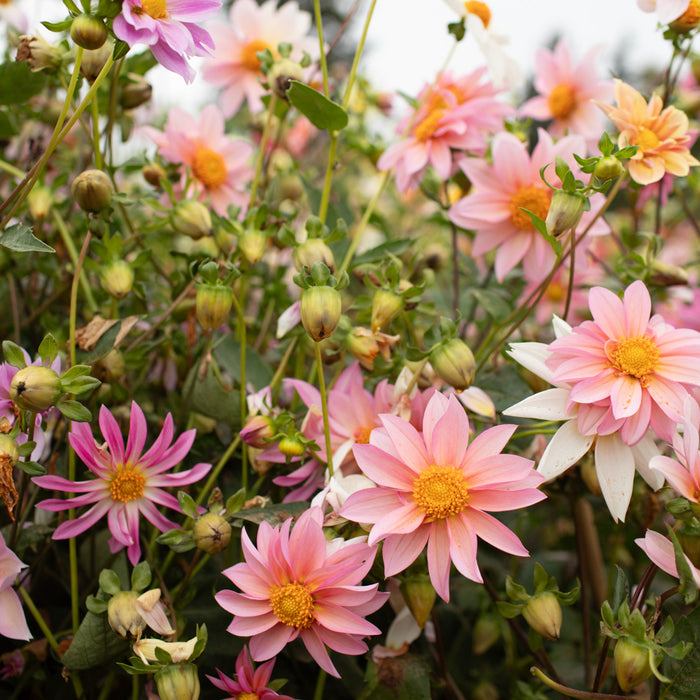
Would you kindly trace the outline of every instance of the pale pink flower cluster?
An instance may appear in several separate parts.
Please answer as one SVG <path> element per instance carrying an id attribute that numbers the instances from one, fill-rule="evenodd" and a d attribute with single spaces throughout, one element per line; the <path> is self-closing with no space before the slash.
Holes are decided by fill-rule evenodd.
<path id="1" fill-rule="evenodd" d="M 357 522 L 372 524 L 368 542 L 374 544 L 382 540 L 385 576 L 397 575 L 411 565 L 427 546 L 427 562 L 432 585 L 444 600 L 449 601 L 449 579 L 451 561 L 462 575 L 480 583 L 482 578 L 477 562 L 477 537 L 510 554 L 527 557 L 528 552 L 514 533 L 489 513 L 521 509 L 542 500 L 545 496 L 538 488 L 544 479 L 533 469 L 532 461 L 519 456 L 501 453 L 517 426 L 501 425 L 485 430 L 469 443 L 470 426 L 464 410 L 454 395 L 448 397 L 435 392 L 426 406 L 420 431 L 409 422 L 395 415 L 380 415 L 383 428 L 372 432 L 368 444 L 355 444 L 354 455 L 363 473 L 376 483 L 376 487 L 356 492 L 348 498 L 340 513 L 343 517 Z"/>
<path id="2" fill-rule="evenodd" d="M 499 91 L 488 81 L 482 81 L 486 69 L 479 69 L 459 78 L 447 71 L 441 75 L 434 86 L 425 86 L 418 95 L 419 108 L 415 112 L 400 122 L 397 128 L 398 133 L 406 134 L 402 140 L 387 149 L 377 163 L 378 170 L 388 170 L 394 168 L 397 188 L 402 192 L 418 187 L 427 167 L 431 165 L 443 180 L 448 180 L 457 170 L 457 159 L 465 154 L 484 155 L 487 147 L 486 137 L 502 128 L 503 120 L 514 112 L 507 103 L 495 99 Z"/>

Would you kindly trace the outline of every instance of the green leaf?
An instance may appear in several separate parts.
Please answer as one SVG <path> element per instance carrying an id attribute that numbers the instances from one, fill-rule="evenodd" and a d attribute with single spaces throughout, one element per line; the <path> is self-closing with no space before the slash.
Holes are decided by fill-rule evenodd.
<path id="1" fill-rule="evenodd" d="M 64 392 L 79 395 L 95 389 L 100 386 L 102 382 L 97 378 L 89 376 L 81 376 L 67 382 L 67 383 L 61 380 L 61 387 Z"/>
<path id="2" fill-rule="evenodd" d="M 43 90 L 48 78 L 41 72 L 32 72 L 25 61 L 18 62 L 10 61 L 0 65 L 0 105 L 11 105 L 26 104 L 30 98 Z"/>
<path id="3" fill-rule="evenodd" d="M 0 245 L 18 252 L 56 252 L 53 248 L 34 236 L 32 229 L 26 225 L 21 223 L 17 223 L 4 230 L 0 235 Z"/>
<path id="4" fill-rule="evenodd" d="M 40 344 L 38 349 L 38 353 L 44 365 L 46 366 L 50 365 L 56 357 L 59 349 L 58 344 L 54 337 L 51 333 L 47 333 Z"/>
<path id="5" fill-rule="evenodd" d="M 662 667 L 664 675 L 670 679 L 670 683 L 664 689 L 661 697 L 665 700 L 697 700 L 700 689 L 700 608 L 696 608 L 686 617 L 681 617 L 676 626 L 674 641 L 678 643 L 692 644 L 691 650 L 681 659 L 666 656 Z"/>
<path id="6" fill-rule="evenodd" d="M 241 510 L 236 513 L 236 517 L 251 522 L 258 524 L 265 521 L 274 526 L 281 524 L 291 517 L 296 519 L 309 507 L 307 502 L 292 502 L 281 504 L 273 505 L 263 508 L 254 508 Z"/>
<path id="7" fill-rule="evenodd" d="M 199 515 L 196 503 L 190 495 L 183 491 L 178 491 L 177 497 L 180 508 L 185 515 L 192 519 L 196 519 Z"/>
<path id="8" fill-rule="evenodd" d="M 352 263 L 352 267 L 364 264 L 375 263 L 384 261 L 391 255 L 400 256 L 408 249 L 411 244 L 411 240 L 407 238 L 399 240 L 391 241 L 370 249 L 354 257 Z"/>
<path id="9" fill-rule="evenodd" d="M 231 333 L 215 346 L 212 352 L 214 358 L 221 368 L 225 370 L 239 385 L 240 382 L 240 368 L 241 364 L 240 343 Z M 251 384 L 258 389 L 268 385 L 272 379 L 273 373 L 270 367 L 260 354 L 249 347 L 246 350 L 246 384 Z"/>
<path id="10" fill-rule="evenodd" d="M 17 468 L 18 467 L 30 477 L 39 476 L 45 475 L 47 472 L 46 468 L 36 462 L 30 461 L 21 461 L 16 464 Z"/>
<path id="11" fill-rule="evenodd" d="M 472 288 L 467 291 L 474 299 L 478 307 L 482 308 L 486 312 L 497 321 L 505 318 L 510 314 L 511 308 L 508 302 L 504 299 L 502 294 L 495 290 L 491 290 Z"/>
<path id="12" fill-rule="evenodd" d="M 41 24 L 49 30 L 56 33 L 60 33 L 69 30 L 74 19 L 70 18 L 57 22 L 42 21 Z"/>
<path id="13" fill-rule="evenodd" d="M 5 362 L 16 368 L 20 369 L 27 366 L 26 358 L 24 352 L 20 346 L 9 340 L 2 341 L 2 349 Z"/>
<path id="14" fill-rule="evenodd" d="M 144 561 L 134 567 L 131 577 L 131 589 L 139 592 L 147 588 L 151 582 L 152 576 L 150 566 L 148 562 Z"/>
<path id="15" fill-rule="evenodd" d="M 0 110 L 0 139 L 8 139 L 18 134 L 18 130 L 11 116 L 5 110 Z"/>
<path id="16" fill-rule="evenodd" d="M 121 591 L 121 584 L 117 573 L 111 569 L 104 569 L 100 572 L 99 579 L 99 585 L 102 591 L 111 596 L 115 595 Z"/>
<path id="17" fill-rule="evenodd" d="M 245 489 L 241 489 L 227 499 L 225 507 L 225 513 L 224 518 L 228 515 L 232 515 L 240 511 L 246 500 L 246 493 Z"/>
<path id="18" fill-rule="evenodd" d="M 519 208 L 528 214 L 537 231 L 548 241 L 557 256 L 561 255 L 561 243 L 552 236 L 547 230 L 545 221 L 532 212 L 522 207 Z"/>
<path id="19" fill-rule="evenodd" d="M 114 633 L 109 625 L 107 615 L 103 614 L 97 615 L 92 612 L 88 611 L 72 641 L 70 646 L 62 658 L 63 665 L 70 671 L 84 670 L 113 661 L 125 654 L 128 649 L 128 644 Z"/>
<path id="20" fill-rule="evenodd" d="M 344 109 L 324 96 L 319 92 L 301 82 L 292 80 L 290 86 L 287 90 L 287 96 L 290 102 L 296 109 L 307 117 L 317 128 L 332 131 L 342 130 L 348 124 L 348 116 Z"/>
<path id="21" fill-rule="evenodd" d="M 101 615 L 108 611 L 108 601 L 100 599 L 92 595 L 89 595 L 86 600 L 86 606 L 89 611 L 96 615 Z"/>
<path id="22" fill-rule="evenodd" d="M 612 602 L 611 607 L 613 615 L 616 615 L 623 601 L 629 597 L 630 591 L 629 581 L 624 571 L 620 566 L 616 564 L 616 575 L 613 587 L 612 596 Z"/>
<path id="23" fill-rule="evenodd" d="M 113 53 L 113 58 L 115 62 L 126 55 L 130 48 L 128 44 L 123 41 L 119 40 L 115 42 Z"/>
<path id="24" fill-rule="evenodd" d="M 76 401 L 63 398 L 56 403 L 56 408 L 69 420 L 80 422 L 88 422 L 92 420 L 92 415 L 88 408 Z"/>
<path id="25" fill-rule="evenodd" d="M 448 33 L 455 37 L 456 42 L 460 42 L 465 37 L 466 32 L 465 22 L 463 18 L 460 22 L 452 22 L 447 25 Z"/>
<path id="26" fill-rule="evenodd" d="M 679 592 L 685 596 L 685 602 L 687 606 L 697 601 L 699 589 L 677 536 L 675 532 L 671 527 L 667 526 L 670 538 L 673 543 L 676 564 L 680 582 L 679 588 Z"/>

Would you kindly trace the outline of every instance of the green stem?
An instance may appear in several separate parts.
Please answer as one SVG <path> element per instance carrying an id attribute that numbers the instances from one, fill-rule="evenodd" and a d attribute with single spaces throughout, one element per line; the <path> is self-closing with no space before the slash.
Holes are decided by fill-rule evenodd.
<path id="1" fill-rule="evenodd" d="M 370 23 L 376 4 L 376 0 L 372 0 L 365 22 L 359 42 L 356 49 L 342 104 L 343 109 L 347 109 L 350 99 L 355 80 L 359 62 L 365 43 Z"/>
<path id="2" fill-rule="evenodd" d="M 315 690 L 314 695 L 314 700 L 322 700 L 327 674 L 323 669 L 319 669 L 319 673 Z"/>
<path id="3" fill-rule="evenodd" d="M 103 165 L 103 161 L 100 146 L 99 115 L 99 109 L 97 96 L 91 100 L 90 108 L 91 108 L 92 135 L 95 163 L 95 168 L 102 171 Z"/>
<path id="4" fill-rule="evenodd" d="M 333 459 L 330 435 L 330 430 L 328 414 L 327 395 L 320 347 L 319 343 L 314 343 L 318 378 L 319 388 L 321 396 L 322 410 L 327 460 L 327 465 L 330 477 L 332 477 L 334 472 L 333 467 Z"/>
<path id="5" fill-rule="evenodd" d="M 327 61 L 326 57 L 320 4 L 320 0 L 314 0 L 314 7 L 315 19 L 320 48 L 320 61 L 322 72 L 324 90 L 324 94 L 327 99 L 329 96 L 329 87 Z"/>
<path id="6" fill-rule="evenodd" d="M 325 223 L 329 201 L 334 167 L 335 163 L 338 138 L 337 131 L 330 134 L 330 141 L 327 164 L 324 181 L 321 200 L 319 210 L 319 217 L 322 223 Z"/>
<path id="7" fill-rule="evenodd" d="M 240 419 L 241 427 L 244 426 L 247 412 L 246 387 L 246 359 L 247 329 L 243 310 L 235 295 L 233 297 L 234 303 L 239 319 L 239 323 L 238 328 L 239 332 L 240 354 Z M 242 487 L 247 493 L 248 479 L 247 456 L 247 445 L 242 444 Z"/>
<path id="8" fill-rule="evenodd" d="M 0 159 L 0 169 L 20 179 L 25 178 L 25 173 L 21 170 L 3 160 Z"/>
<path id="9" fill-rule="evenodd" d="M 196 501 L 197 505 L 201 505 L 205 499 L 205 498 L 214 485 L 221 471 L 233 454 L 241 441 L 239 434 L 231 443 L 210 474 L 204 486 L 200 491 Z"/>
<path id="10" fill-rule="evenodd" d="M 598 693 L 573 689 L 556 682 L 548 677 L 538 667 L 531 667 L 530 672 L 542 682 L 549 687 L 557 691 L 566 697 L 579 698 L 588 698 L 596 700 L 616 700 L 628 697 L 621 695 Z"/>
<path id="11" fill-rule="evenodd" d="M 255 204 L 257 196 L 257 191 L 262 171 L 265 154 L 266 145 L 269 139 L 270 133 L 272 126 L 273 119 L 276 102 L 276 95 L 273 91 L 271 95 L 266 116 L 258 154 L 256 161 L 255 171 L 251 189 L 251 195 L 249 204 L 249 208 L 253 208 Z"/>
<path id="12" fill-rule="evenodd" d="M 80 254 L 75 264 L 74 274 L 71 289 L 69 319 L 69 344 L 70 366 L 76 365 L 76 339 L 77 297 L 78 285 L 83 264 L 89 245 L 91 238 L 91 231 L 87 232 Z"/>

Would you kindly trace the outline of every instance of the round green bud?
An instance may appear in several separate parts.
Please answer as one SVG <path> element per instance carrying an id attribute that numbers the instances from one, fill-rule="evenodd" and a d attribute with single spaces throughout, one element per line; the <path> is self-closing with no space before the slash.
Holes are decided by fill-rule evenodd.
<path id="1" fill-rule="evenodd" d="M 430 616 L 436 597 L 436 593 L 428 576 L 426 575 L 413 575 L 404 579 L 399 586 L 404 599 L 419 627 L 423 629 Z"/>
<path id="2" fill-rule="evenodd" d="M 233 290 L 231 287 L 219 284 L 200 283 L 197 289 L 196 300 L 196 313 L 198 321 L 204 330 L 212 330 L 217 328 L 225 322 L 230 312 L 233 302 Z"/>
<path id="3" fill-rule="evenodd" d="M 550 591 L 546 591 L 530 598 L 522 611 L 522 615 L 533 630 L 548 639 L 555 641 L 559 638 L 562 621 L 562 613 L 560 604 L 558 598 Z"/>
<path id="4" fill-rule="evenodd" d="M 179 233 L 186 235 L 195 240 L 211 235 L 213 230 L 211 216 L 208 208 L 200 202 L 196 200 L 186 200 L 178 204 L 174 209 L 171 216 L 171 222 L 174 229 Z"/>
<path id="5" fill-rule="evenodd" d="M 45 411 L 52 407 L 62 394 L 59 375 L 53 370 L 42 366 L 32 365 L 18 370 L 11 381 L 9 393 L 10 399 L 21 409 L 37 413 Z"/>
<path id="6" fill-rule="evenodd" d="M 267 247 L 267 237 L 264 232 L 256 229 L 248 229 L 238 238 L 238 249 L 249 264 L 254 265 L 261 260 Z"/>
<path id="7" fill-rule="evenodd" d="M 132 268 L 125 260 L 117 260 L 108 264 L 101 273 L 101 285 L 104 291 L 116 299 L 121 299 L 127 295 L 133 287 L 135 276 Z"/>
<path id="8" fill-rule="evenodd" d="M 438 377 L 443 381 L 459 391 L 467 389 L 472 383 L 474 379 L 476 368 L 474 357 L 471 351 L 464 341 L 458 338 L 453 338 L 433 349 L 430 355 L 430 363 Z"/>
<path id="9" fill-rule="evenodd" d="M 231 525 L 221 516 L 214 513 L 208 512 L 197 519 L 194 524 L 193 532 L 194 541 L 197 548 L 211 555 L 219 552 L 226 548 L 231 538 Z"/>
<path id="10" fill-rule="evenodd" d="M 578 193 L 569 192 L 562 190 L 556 190 L 553 194 L 545 222 L 547 231 L 553 238 L 558 238 L 576 227 L 582 215 L 586 198 Z"/>
<path id="11" fill-rule="evenodd" d="M 644 681 L 651 675 L 652 671 L 649 660 L 649 650 L 628 639 L 618 639 L 615 646 L 614 653 L 615 669 L 618 682 L 622 691 L 627 693 Z"/>
<path id="12" fill-rule="evenodd" d="M 332 273 L 335 268 L 335 262 L 333 254 L 328 245 L 321 239 L 316 238 L 307 240 L 294 249 L 293 256 L 293 262 L 295 267 L 298 272 L 303 272 L 304 268 L 311 269 L 314 263 L 321 262 L 325 264 Z"/>
<path id="13" fill-rule="evenodd" d="M 594 175 L 603 182 L 615 179 L 621 176 L 624 170 L 623 166 L 617 158 L 613 156 L 606 156 L 599 160 L 594 169 Z"/>
<path id="14" fill-rule="evenodd" d="M 278 447 L 281 453 L 286 457 L 299 457 L 304 454 L 305 450 L 303 443 L 294 437 L 290 436 L 286 436 L 281 439 Z"/>
<path id="15" fill-rule="evenodd" d="M 90 50 L 95 50 L 101 47 L 106 41 L 108 34 L 107 30 L 103 22 L 96 17 L 84 14 L 74 18 L 71 25 L 70 34 L 72 39 L 77 46 Z"/>
<path id="16" fill-rule="evenodd" d="M 200 693 L 200 684 L 196 665 L 189 663 L 181 663 L 166 666 L 157 671 L 154 676 L 158 693 L 161 700 L 198 700 Z"/>
<path id="17" fill-rule="evenodd" d="M 339 322 L 342 308 L 342 301 L 341 296 L 337 289 L 324 285 L 316 287 L 311 287 L 304 290 L 301 297 L 301 321 L 306 331 L 315 342 L 319 342 L 328 338 L 334 333 Z"/>
<path id="18" fill-rule="evenodd" d="M 138 638 L 146 627 L 146 623 L 136 606 L 136 601 L 139 595 L 136 591 L 121 591 L 110 598 L 107 609 L 108 617 L 108 622 L 112 630 L 119 636 L 125 639 L 130 638 Z"/>
<path id="19" fill-rule="evenodd" d="M 391 322 L 400 312 L 403 308 L 404 304 L 403 298 L 397 293 L 383 289 L 378 289 L 373 297 L 371 315 L 371 327 L 373 331 L 378 331 Z"/>
<path id="20" fill-rule="evenodd" d="M 127 110 L 134 109 L 144 104 L 150 100 L 152 95 L 152 88 L 151 84 L 147 82 L 143 76 L 131 73 L 127 76 L 130 80 L 122 88 L 120 95 L 119 101 L 122 107 Z"/>
<path id="21" fill-rule="evenodd" d="M 71 185 L 71 193 L 78 206 L 85 211 L 92 213 L 98 213 L 109 206 L 113 189 L 110 179 L 102 170 L 90 169 L 83 172 L 74 179 Z"/>

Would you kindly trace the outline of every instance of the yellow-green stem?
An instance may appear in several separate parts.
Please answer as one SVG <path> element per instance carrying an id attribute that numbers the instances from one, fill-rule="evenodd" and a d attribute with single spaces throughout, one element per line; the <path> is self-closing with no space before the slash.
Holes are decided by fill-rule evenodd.
<path id="1" fill-rule="evenodd" d="M 320 61 L 322 73 L 324 92 L 325 97 L 329 98 L 329 91 L 328 72 L 323 31 L 321 9 L 320 4 L 320 0 L 314 0 L 314 7 L 315 19 L 320 49 Z"/>
<path id="2" fill-rule="evenodd" d="M 25 177 L 25 173 L 21 170 L 3 160 L 0 159 L 0 170 L 2 170 L 17 178 L 22 179 Z"/>
<path id="3" fill-rule="evenodd" d="M 247 330 L 244 315 L 244 311 L 234 294 L 233 300 L 234 305 L 238 314 L 239 320 L 238 328 L 239 332 L 240 354 L 240 419 L 241 427 L 244 426 L 247 412 L 246 387 L 246 358 Z M 242 471 L 242 487 L 247 493 L 248 479 L 247 454 L 247 446 L 244 442 L 242 446 L 242 463 L 241 467 Z"/>
<path id="4" fill-rule="evenodd" d="M 563 685 L 551 679 L 546 675 L 537 667 L 531 667 L 530 672 L 542 682 L 549 687 L 567 697 L 576 698 L 598 700 L 616 700 L 625 698 L 627 696 L 576 690 Z"/>
<path id="5" fill-rule="evenodd" d="M 376 4 L 376 0 L 372 0 L 365 22 L 361 36 L 358 44 L 355 53 L 344 96 L 342 104 L 343 109 L 346 109 L 350 101 L 359 62 L 365 43 L 369 27 Z"/>
<path id="6" fill-rule="evenodd" d="M 249 204 L 249 208 L 254 207 L 256 201 L 258 188 L 264 162 L 266 146 L 268 142 L 273 120 L 277 96 L 273 92 L 270 97 L 267 113 L 266 113 L 264 126 L 255 167 L 255 171 L 251 188 L 251 195 Z"/>
<path id="7" fill-rule="evenodd" d="M 337 131 L 330 134 L 330 140 L 327 164 L 319 211 L 319 217 L 322 223 L 325 223 L 328 207 L 335 161 L 338 138 Z"/>
<path id="8" fill-rule="evenodd" d="M 333 462 L 333 458 L 330 435 L 330 430 L 328 414 L 327 395 L 320 347 L 319 343 L 314 343 L 317 369 L 319 388 L 321 399 L 324 430 L 327 461 L 327 465 L 330 477 L 334 475 Z"/>
<path id="9" fill-rule="evenodd" d="M 95 165 L 96 169 L 102 170 L 103 166 L 103 162 L 100 144 L 99 115 L 99 109 L 97 95 L 91 101 L 90 107 L 91 109 L 92 135 Z"/>

